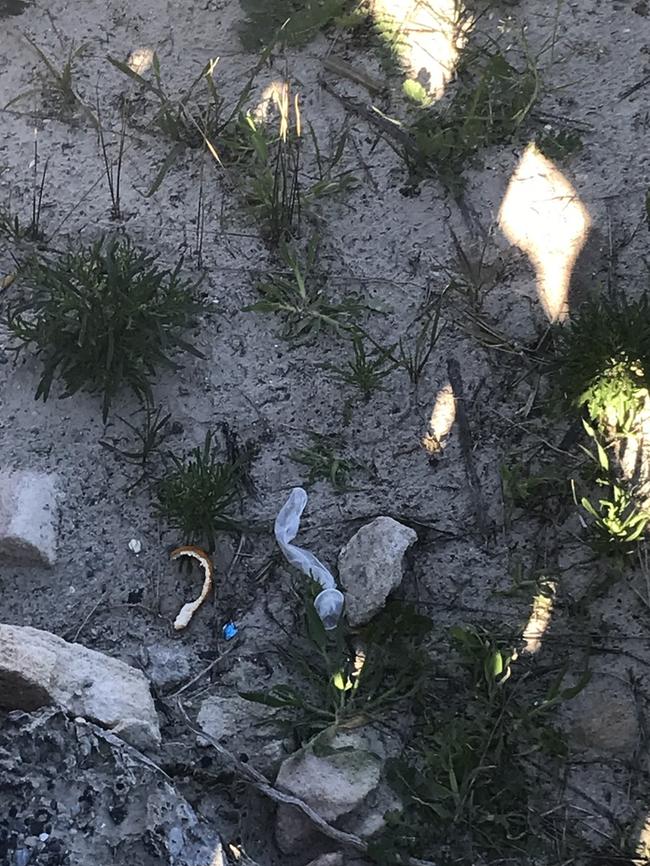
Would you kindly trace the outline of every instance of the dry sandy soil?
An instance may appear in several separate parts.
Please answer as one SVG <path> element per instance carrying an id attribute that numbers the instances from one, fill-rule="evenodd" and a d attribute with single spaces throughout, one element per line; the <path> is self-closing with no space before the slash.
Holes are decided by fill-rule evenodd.
<path id="1" fill-rule="evenodd" d="M 646 287 L 647 228 L 639 225 L 650 180 L 647 88 L 620 96 L 649 73 L 650 27 L 647 4 L 636 0 L 496 3 L 477 26 L 514 45 L 524 28 L 529 52 L 538 56 L 542 77 L 538 124 L 510 144 L 486 150 L 467 172 L 467 219 L 434 176 L 408 191 L 405 164 L 364 118 L 349 112 L 319 84 L 324 58 L 332 52 L 379 78 L 387 76 L 374 49 L 328 31 L 299 50 L 276 51 L 260 73 L 249 104 L 254 107 L 269 84 L 287 74 L 326 150 L 346 123 L 350 134 L 344 165 L 359 179 L 356 188 L 319 203 L 320 265 L 331 293 L 356 291 L 387 314 L 374 324 L 379 340 L 393 341 L 417 315 L 426 291 L 441 292 L 456 266 L 452 228 L 466 248 L 487 233 L 486 260 L 499 273 L 484 297 L 480 316 L 501 336 L 490 345 L 469 316 L 463 294 L 451 296 L 444 332 L 416 390 L 398 369 L 367 404 L 332 379 L 325 366 L 349 351 L 341 338 L 325 334 L 303 347 L 282 341 L 278 319 L 241 310 L 255 300 L 254 278 L 267 270 L 273 257 L 243 206 L 232 176 L 201 151 L 182 152 L 155 195 L 145 194 L 170 146 L 138 117 L 137 86 L 107 62 L 107 54 L 124 60 L 137 48 L 155 49 L 170 91 L 179 93 L 211 57 L 220 57 L 214 80 L 232 104 L 256 60 L 239 46 L 235 28 L 242 15 L 238 0 L 34 2 L 0 1 L 0 104 L 19 99 L 1 113 L 0 205 L 28 217 L 31 205 L 35 135 L 41 162 L 49 160 L 41 221 L 53 249 L 121 230 L 172 266 L 182 254 L 189 275 L 204 274 L 200 290 L 208 308 L 191 336 L 207 360 L 183 360 L 180 372 L 159 377 L 155 396 L 176 421 L 170 447 L 181 454 L 225 424 L 259 448 L 252 470 L 256 492 L 243 498 L 242 515 L 264 531 L 248 535 L 233 564 L 240 539 L 223 537 L 215 553 L 217 591 L 186 632 L 175 635 L 170 623 L 195 586 L 168 558 L 169 548 L 183 541 L 155 518 L 147 485 L 128 492 L 134 473 L 98 443 L 127 433 L 120 421 L 138 407 L 125 394 L 105 427 L 93 396 L 34 402 L 39 363 L 25 353 L 14 364 L 9 333 L 0 330 L 0 457 L 2 466 L 56 472 L 61 505 L 58 563 L 48 570 L 1 565 L 0 619 L 48 629 L 149 671 L 160 648 L 172 647 L 179 677 L 154 690 L 161 699 L 228 649 L 228 656 L 184 694 L 191 716 L 209 694 L 261 687 L 273 676 L 272 646 L 293 630 L 300 612 L 291 577 L 281 566 L 259 573 L 274 552 L 271 522 L 292 486 L 305 485 L 311 497 L 301 540 L 329 564 L 364 519 L 386 513 L 413 524 L 420 536 L 409 557 L 401 593 L 431 615 L 441 636 L 451 624 L 486 624 L 515 639 L 527 624 L 534 589 L 507 596 L 518 560 L 527 571 L 544 568 L 557 583 L 553 616 L 537 652 L 540 666 L 568 662 L 574 676 L 589 662 L 593 680 L 573 705 L 559 711 L 572 743 L 561 794 L 566 822 L 584 841 L 584 862 L 613 863 L 633 852 L 649 801 L 646 716 L 650 684 L 649 600 L 642 570 L 632 565 L 627 574 L 592 598 L 587 589 L 600 568 L 582 542 L 577 508 L 557 522 L 552 514 L 509 513 L 501 493 L 500 466 L 554 461 L 570 479 L 576 455 L 559 446 L 574 420 L 548 410 L 546 382 L 529 358 L 552 316 L 562 315 L 563 301 L 547 294 L 573 269 L 568 306 L 586 292 L 612 288 L 635 295 Z M 238 838 L 261 864 L 276 862 L 269 812 L 253 795 L 212 765 L 203 777 L 192 770 L 208 754 L 161 701 L 162 763 L 199 815 L 229 840 Z M 112 148 L 118 137 L 121 97 L 134 99 L 137 114 L 128 129 L 122 187 L 123 224 L 113 222 L 97 134 L 80 113 L 67 120 L 44 97 L 40 76 L 49 74 L 22 35 L 62 62 L 69 42 L 85 46 L 74 67 L 74 85 L 87 106 L 99 104 Z M 448 393 L 447 361 L 460 361 L 488 532 L 480 533 L 457 428 L 433 430 L 445 447 L 433 456 L 422 445 L 438 395 Z M 309 443 L 309 432 L 338 434 L 348 454 L 361 464 L 350 491 L 337 494 L 325 480 L 311 484 L 291 453 Z M 566 117 L 581 129 L 583 149 L 556 168 L 523 158 L 532 135 Z M 336 91 L 368 106 L 372 99 L 362 85 L 326 72 Z M 397 76 L 377 103 L 390 114 L 406 111 Z M 206 221 L 200 269 L 195 243 L 201 174 Z M 0 235 L 0 279 L 14 270 L 15 244 Z M 232 618 L 240 628 L 236 640 L 226 645 L 221 627 Z M 520 190 L 532 176 L 533 202 Z M 238 753 L 250 748 L 243 724 Z M 127 546 L 132 538 L 143 544 L 137 556 Z M 134 862 L 122 851 L 112 863 Z"/>

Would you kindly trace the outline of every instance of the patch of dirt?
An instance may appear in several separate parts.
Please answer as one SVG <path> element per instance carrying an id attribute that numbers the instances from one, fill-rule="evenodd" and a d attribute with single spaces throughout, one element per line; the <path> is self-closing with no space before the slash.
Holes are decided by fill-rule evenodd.
<path id="1" fill-rule="evenodd" d="M 549 389 L 530 358 L 549 324 L 538 299 L 534 269 L 497 227 L 498 211 L 529 137 L 485 151 L 467 172 L 466 203 L 474 217 L 469 222 L 434 176 L 409 190 L 404 163 L 366 120 L 345 110 L 319 83 L 330 39 L 322 34 L 302 50 L 275 51 L 257 79 L 252 105 L 271 82 L 287 74 L 302 97 L 302 110 L 326 150 L 347 123 L 350 139 L 344 160 L 360 183 L 345 195 L 318 202 L 319 265 L 328 275 L 328 292 L 355 291 L 387 314 L 372 321 L 377 340 L 393 344 L 416 315 L 428 289 L 444 289 L 457 254 L 450 228 L 468 248 L 488 235 L 487 259 L 501 275 L 483 299 L 478 323 L 462 293 L 451 294 L 445 328 L 417 389 L 397 370 L 366 404 L 327 374 L 349 351 L 343 337 L 322 335 L 315 343 L 297 347 L 281 340 L 279 320 L 241 310 L 257 299 L 253 282 L 274 260 L 238 197 L 235 177 L 198 151 L 183 151 L 154 195 L 145 195 L 171 146 L 148 127 L 134 84 L 106 61 L 144 47 L 157 50 L 168 89 L 181 93 L 210 58 L 219 57 L 216 84 L 232 106 L 254 63 L 235 38 L 241 11 L 237 0 L 195 2 L 62 0 L 31 4 L 0 1 L 0 101 L 6 108 L 0 145 L 0 204 L 30 219 L 36 140 L 41 168 L 48 161 L 41 222 L 53 248 L 123 230 L 171 267 L 183 254 L 187 273 L 199 276 L 207 311 L 190 337 L 207 360 L 183 359 L 180 372 L 160 375 L 154 394 L 176 422 L 169 444 L 178 454 L 202 443 L 207 431 L 227 425 L 259 448 L 252 470 L 256 493 L 242 500 L 242 514 L 253 527 L 231 569 L 240 539 L 223 537 L 214 555 L 216 592 L 184 633 L 173 632 L 172 620 L 200 583 L 169 560 L 168 551 L 183 541 L 155 517 L 147 485 L 129 491 L 135 472 L 101 447 L 100 440 L 128 433 L 117 417 L 131 418 L 138 405 L 124 394 L 104 427 L 98 400 L 85 394 L 35 403 L 39 362 L 24 352 L 14 360 L 9 333 L 0 329 L 0 458 L 3 466 L 56 473 L 61 504 L 58 564 L 50 570 L 3 565 L 0 581 L 1 621 L 47 629 L 149 671 L 147 647 L 188 646 L 193 676 L 226 652 L 225 658 L 182 694 L 193 715 L 212 690 L 262 688 L 276 675 L 275 644 L 291 636 L 301 613 L 288 571 L 267 564 L 275 548 L 270 526 L 292 486 L 307 486 L 311 498 L 299 540 L 331 566 L 359 525 L 382 513 L 410 522 L 419 534 L 400 593 L 432 616 L 441 641 L 452 624 L 486 624 L 515 639 L 527 624 L 534 588 L 510 594 L 518 562 L 526 573 L 545 570 L 558 581 L 552 621 L 539 649 L 538 666 L 579 671 L 587 664 L 630 692 L 639 742 L 631 757 L 569 755 L 574 780 L 565 792 L 567 821 L 585 841 L 585 857 L 605 844 L 633 850 L 633 830 L 648 808 L 647 728 L 650 599 L 635 564 L 593 598 L 591 550 L 575 542 L 581 529 L 573 509 L 535 515 L 520 509 L 508 520 L 499 467 L 567 457 L 561 444 L 574 419 L 548 415 Z M 637 3 L 588 0 L 558 5 L 524 0 L 491 7 L 484 26 L 513 40 L 523 23 L 529 49 L 544 69 L 538 128 L 567 118 L 580 128 L 585 147 L 560 167 L 591 216 L 591 236 L 574 269 L 570 303 L 590 291 L 640 292 L 646 285 L 647 229 L 641 224 L 650 171 L 647 88 L 619 96 L 648 75 L 650 24 Z M 113 751 L 96 740 L 86 754 L 75 723 L 55 717 L 32 729 L 21 720 L 1 718 L 0 753 L 11 815 L 2 807 L 0 837 L 8 863 L 67 863 L 61 843 L 54 852 L 60 811 L 46 819 L 53 827 L 37 861 L 16 860 L 21 823 L 65 800 L 67 828 L 74 823 L 73 800 L 92 827 L 83 774 L 108 814 L 123 774 L 134 797 L 168 789 L 155 770 L 121 766 Z M 188 679 L 156 691 L 163 735 L 163 765 L 198 817 L 226 839 L 239 839 L 263 865 L 280 862 L 272 838 L 272 815 L 230 775 L 213 766 L 196 775 L 207 755 L 163 700 Z M 103 125 L 118 139 L 125 96 L 132 104 L 122 183 L 123 226 L 113 222 L 97 134 L 78 111 L 69 121 L 44 97 L 39 75 L 49 76 L 22 34 L 63 64 L 69 39 L 84 49 L 74 67 L 74 87 L 90 109 L 100 100 Z M 437 396 L 448 384 L 447 360 L 459 359 L 473 438 L 472 453 L 490 535 L 480 534 L 456 426 L 437 457 L 421 446 Z M 351 490 L 337 495 L 325 480 L 310 484 L 290 455 L 314 433 L 336 433 L 361 466 Z M 158 837 L 122 837 L 118 824 L 97 841 L 80 830 L 68 863 L 176 863 Z M 384 75 L 375 51 L 344 36 L 335 49 L 371 75 Z M 0 235 L 0 278 L 14 271 L 15 244 Z M 398 80 L 377 103 L 387 113 L 405 111 Z M 327 77 L 339 93 L 369 105 L 363 85 Z M 207 215 L 200 270 L 197 265 L 196 232 L 200 206 Z M 224 641 L 221 627 L 232 619 L 240 626 L 235 642 Z M 18 754 L 27 765 L 22 782 L 9 773 Z M 572 726 L 570 703 L 562 711 L 568 731 Z M 248 732 L 242 728 L 241 753 L 249 751 Z M 141 554 L 128 549 L 132 538 L 142 541 Z M 591 712 L 608 713 L 600 697 Z"/>

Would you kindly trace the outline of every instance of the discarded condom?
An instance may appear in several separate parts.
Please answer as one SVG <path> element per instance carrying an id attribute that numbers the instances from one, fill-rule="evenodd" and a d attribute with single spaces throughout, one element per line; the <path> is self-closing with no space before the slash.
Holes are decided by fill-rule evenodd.
<path id="1" fill-rule="evenodd" d="M 331 630 L 337 627 L 344 605 L 344 596 L 336 587 L 334 578 L 329 570 L 310 552 L 290 543 L 296 538 L 300 525 L 300 518 L 308 500 L 307 494 L 303 488 L 294 488 L 286 502 L 276 517 L 275 526 L 275 537 L 287 561 L 306 575 L 320 584 L 323 588 L 314 601 L 314 606 L 326 630 Z"/>
<path id="2" fill-rule="evenodd" d="M 181 609 L 174 622 L 174 629 L 179 630 L 184 629 L 188 625 L 197 609 L 203 604 L 213 584 L 213 570 L 212 565 L 206 553 L 198 547 L 190 546 L 182 546 L 173 550 L 171 554 L 171 559 L 175 560 L 181 557 L 186 556 L 194 558 L 201 564 L 204 570 L 205 577 L 202 589 L 199 596 L 195 601 L 186 603 Z"/>

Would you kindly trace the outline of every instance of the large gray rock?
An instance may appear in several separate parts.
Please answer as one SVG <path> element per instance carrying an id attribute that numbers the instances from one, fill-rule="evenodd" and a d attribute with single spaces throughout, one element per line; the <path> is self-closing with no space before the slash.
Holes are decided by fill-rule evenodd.
<path id="1" fill-rule="evenodd" d="M 338 562 L 339 579 L 346 592 L 346 612 L 349 623 L 354 626 L 364 624 L 382 609 L 388 596 L 402 581 L 402 562 L 404 554 L 417 539 L 415 531 L 386 516 L 381 516 L 361 528 L 341 551 Z"/>
<path id="2" fill-rule="evenodd" d="M 55 477 L 45 473 L 30 471 L 0 471 L 0 555 L 21 564 L 53 565 L 56 557 L 58 514 L 55 495 Z"/>
<path id="3" fill-rule="evenodd" d="M 382 761 L 377 755 L 362 748 L 351 748 L 349 734 L 344 741 L 334 738 L 329 745 L 333 750 L 343 746 L 345 750 L 322 755 L 315 754 L 312 746 L 308 746 L 286 759 L 279 770 L 276 780 L 277 787 L 295 795 L 303 800 L 328 822 L 333 822 L 358 808 L 380 783 L 382 767 Z M 276 827 L 276 838 L 278 845 L 283 852 L 289 854 L 304 848 L 314 836 L 314 826 L 300 811 L 290 806 L 280 805 L 277 810 Z"/>
<path id="4" fill-rule="evenodd" d="M 139 748 L 156 748 L 160 742 L 159 724 L 147 680 L 141 672 L 120 661 L 77 644 L 72 644 L 51 633 L 33 628 L 0 624 L 0 709 L 32 711 L 48 705 L 57 705 L 76 716 L 80 716 L 96 722 Z"/>
<path id="5" fill-rule="evenodd" d="M 0 838 L 0 862 L 5 866 L 128 866 L 220 866 L 227 861 L 220 857 L 221 844 L 214 820 L 200 818 L 171 782 L 153 763 L 146 761 L 121 740 L 91 723 L 70 717 L 56 709 L 42 709 L 31 715 L 20 712 L 6 714 L 0 726 L 0 800 L 2 807 Z"/>

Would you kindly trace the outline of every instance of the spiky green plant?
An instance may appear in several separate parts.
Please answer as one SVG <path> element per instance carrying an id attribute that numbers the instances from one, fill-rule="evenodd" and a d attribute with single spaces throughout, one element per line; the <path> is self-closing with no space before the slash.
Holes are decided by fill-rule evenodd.
<path id="1" fill-rule="evenodd" d="M 560 387 L 567 401 L 576 408 L 585 407 L 595 424 L 606 424 L 618 432 L 629 432 L 650 384 L 650 311 L 646 295 L 635 301 L 617 301 L 607 298 L 591 299 L 578 308 L 566 325 L 559 326 L 556 332 L 556 355 L 554 366 Z"/>
<path id="2" fill-rule="evenodd" d="M 114 238 L 53 258 L 35 257 L 21 273 L 28 292 L 8 303 L 5 322 L 19 342 L 18 349 L 31 349 L 42 360 L 43 368 L 35 397 L 47 400 L 56 377 L 63 380 L 65 398 L 81 390 L 101 395 L 103 419 L 107 418 L 113 398 L 125 386 L 144 400 L 152 400 L 152 382 L 160 367 L 175 367 L 172 356 L 176 351 L 186 351 L 202 358 L 201 353 L 180 335 L 191 324 L 198 309 L 193 292 L 195 286 L 181 276 L 182 259 L 172 270 L 160 268 L 156 257 L 139 249 L 126 238 Z"/>
<path id="3" fill-rule="evenodd" d="M 233 531 L 238 525 L 232 514 L 234 503 L 241 488 L 243 476 L 241 463 L 221 459 L 214 442 L 213 433 L 208 430 L 203 446 L 195 448 L 183 458 L 172 455 L 172 466 L 158 483 L 156 488 L 158 513 L 175 529 L 181 534 L 183 543 L 205 544 L 210 552 L 214 550 L 217 536 L 221 531 Z"/>

